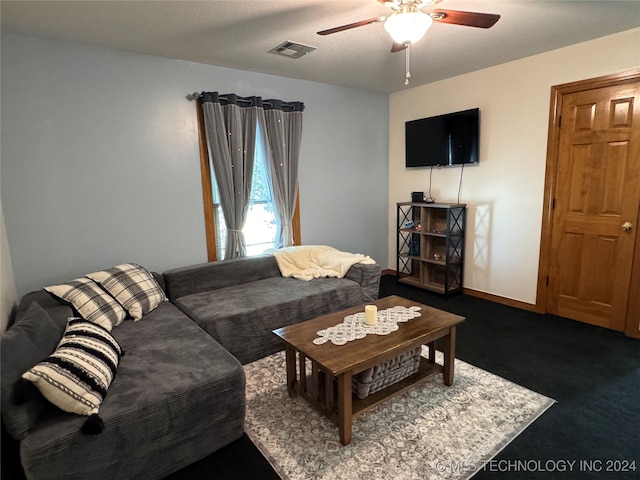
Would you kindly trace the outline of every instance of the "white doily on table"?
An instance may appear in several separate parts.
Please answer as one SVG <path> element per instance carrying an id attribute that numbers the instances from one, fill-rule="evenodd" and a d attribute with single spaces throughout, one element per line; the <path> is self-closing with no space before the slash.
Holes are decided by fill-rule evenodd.
<path id="1" fill-rule="evenodd" d="M 413 318 L 421 316 L 419 311 L 421 307 L 414 306 L 410 307 L 397 306 L 384 310 L 377 311 L 377 325 L 367 325 L 365 322 L 365 312 L 360 312 L 346 316 L 343 322 L 330 328 L 324 329 L 317 332 L 318 337 L 312 341 L 317 345 L 323 344 L 329 341 L 336 345 L 343 345 L 350 341 L 363 338 L 369 334 L 386 335 L 394 331 L 398 330 L 398 323 L 403 323 L 408 321 Z"/>

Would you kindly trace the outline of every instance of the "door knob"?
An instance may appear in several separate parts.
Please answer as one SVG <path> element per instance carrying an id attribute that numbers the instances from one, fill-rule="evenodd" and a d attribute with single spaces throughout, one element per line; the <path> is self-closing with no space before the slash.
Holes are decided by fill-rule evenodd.
<path id="1" fill-rule="evenodd" d="M 632 224 L 629 222 L 624 222 L 621 226 L 622 230 L 626 231 L 630 231 L 632 228 Z"/>

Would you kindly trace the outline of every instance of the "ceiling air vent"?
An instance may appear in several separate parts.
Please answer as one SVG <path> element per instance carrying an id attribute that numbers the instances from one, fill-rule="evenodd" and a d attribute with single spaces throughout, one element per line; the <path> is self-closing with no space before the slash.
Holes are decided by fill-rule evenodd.
<path id="1" fill-rule="evenodd" d="M 269 50 L 269 52 L 291 58 L 297 59 L 316 49 L 316 47 L 301 44 L 289 41 L 286 41 L 281 44 Z"/>

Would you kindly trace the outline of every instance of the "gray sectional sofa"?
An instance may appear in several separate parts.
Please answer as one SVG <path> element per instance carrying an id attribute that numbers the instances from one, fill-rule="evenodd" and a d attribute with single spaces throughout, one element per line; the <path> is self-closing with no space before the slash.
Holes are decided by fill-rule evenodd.
<path id="1" fill-rule="evenodd" d="M 344 278 L 319 278 L 308 281 L 282 277 L 275 259 L 270 254 L 256 257 L 204 264 L 171 270 L 164 273 L 167 293 L 171 301 L 242 363 L 246 364 L 282 349 L 281 341 L 271 332 L 275 329 L 370 301 L 378 298 L 381 268 L 376 264 L 357 264 L 351 267 Z"/>
<path id="2" fill-rule="evenodd" d="M 344 278 L 318 278 L 308 282 L 282 277 L 273 256 L 263 256 L 197 265 L 167 271 L 155 277 L 170 298 L 137 322 L 126 320 L 111 331 L 125 352 L 99 413 L 105 427 L 99 435 L 89 435 L 79 432 L 87 417 L 63 412 L 40 397 L 33 398 L 28 404 L 15 404 L 12 387 L 23 372 L 52 353 L 64 330 L 68 317 L 76 313 L 69 307 L 42 290 L 26 294 L 19 304 L 13 324 L 2 336 L 2 426 L 19 444 L 20 461 L 28 479 L 160 479 L 196 461 L 239 438 L 243 433 L 245 406 L 245 383 L 242 365 L 283 349 L 272 329 L 377 299 L 380 279 L 380 265 L 353 265 Z M 8 460 L 3 451 L 3 464 Z"/>

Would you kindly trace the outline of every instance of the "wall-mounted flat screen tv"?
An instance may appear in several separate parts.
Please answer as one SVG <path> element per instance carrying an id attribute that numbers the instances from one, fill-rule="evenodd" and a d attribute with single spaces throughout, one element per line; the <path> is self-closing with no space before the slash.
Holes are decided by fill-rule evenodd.
<path id="1" fill-rule="evenodd" d="M 406 167 L 447 166 L 465 164 L 477 164 L 479 160 L 479 121 L 480 113 L 478 108 L 405 122 Z"/>

